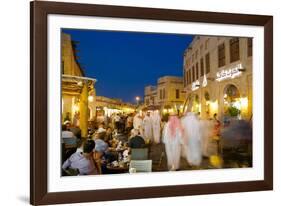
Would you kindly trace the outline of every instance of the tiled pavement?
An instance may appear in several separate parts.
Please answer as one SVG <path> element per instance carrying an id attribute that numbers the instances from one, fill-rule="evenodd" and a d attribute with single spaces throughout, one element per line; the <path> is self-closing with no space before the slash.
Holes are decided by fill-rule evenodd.
<path id="1" fill-rule="evenodd" d="M 149 155 L 149 159 L 152 159 L 153 164 L 152 166 L 152 170 L 155 171 L 168 171 L 167 164 L 167 160 L 165 150 L 165 145 L 162 143 L 158 144 L 154 144 L 150 145 Z M 243 167 L 247 167 L 251 166 L 251 159 L 249 159 L 249 155 L 245 153 L 233 152 L 228 152 L 224 154 L 225 159 L 224 160 L 224 164 L 221 166 L 224 168 L 232 168 Z M 185 158 L 181 157 L 179 170 L 184 170 L 205 169 L 216 169 L 210 163 L 209 158 L 203 158 L 202 162 L 199 168 L 195 168 L 190 166 L 187 162 Z"/>

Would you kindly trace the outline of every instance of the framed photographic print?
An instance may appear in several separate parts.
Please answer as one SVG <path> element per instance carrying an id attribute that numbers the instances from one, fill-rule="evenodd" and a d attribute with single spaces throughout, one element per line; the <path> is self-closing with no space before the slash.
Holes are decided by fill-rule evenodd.
<path id="1" fill-rule="evenodd" d="M 31 3 L 31 147 L 30 201 L 33 205 L 147 198 L 267 190 L 273 190 L 273 17 L 269 16 L 145 8 L 68 3 L 35 1 Z"/>

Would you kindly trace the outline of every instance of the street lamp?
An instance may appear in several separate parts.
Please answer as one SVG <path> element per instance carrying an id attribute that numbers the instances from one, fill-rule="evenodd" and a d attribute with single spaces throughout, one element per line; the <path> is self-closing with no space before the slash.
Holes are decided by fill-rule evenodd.
<path id="1" fill-rule="evenodd" d="M 140 98 L 141 97 L 137 96 L 135 98 L 137 102 L 137 105 L 139 105 Z"/>

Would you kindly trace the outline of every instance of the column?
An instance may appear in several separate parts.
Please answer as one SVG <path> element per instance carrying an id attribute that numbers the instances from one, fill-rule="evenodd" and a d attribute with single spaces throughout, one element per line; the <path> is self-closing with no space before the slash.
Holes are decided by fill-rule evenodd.
<path id="1" fill-rule="evenodd" d="M 96 91 L 94 87 L 93 89 L 93 97 L 94 95 L 93 105 L 92 110 L 93 108 L 92 114 L 94 119 L 96 119 L 96 109 L 97 105 L 96 100 Z"/>
<path id="2" fill-rule="evenodd" d="M 201 118 L 203 119 L 207 119 L 206 108 L 205 93 L 206 92 L 205 89 L 200 88 L 200 93 L 201 97 L 200 95 L 201 110 Z"/>
<path id="3" fill-rule="evenodd" d="M 82 91 L 80 97 L 80 106 L 79 104 L 80 110 L 80 124 L 81 134 L 82 138 L 86 138 L 88 134 L 88 88 L 87 81 L 85 81 L 83 85 Z"/>

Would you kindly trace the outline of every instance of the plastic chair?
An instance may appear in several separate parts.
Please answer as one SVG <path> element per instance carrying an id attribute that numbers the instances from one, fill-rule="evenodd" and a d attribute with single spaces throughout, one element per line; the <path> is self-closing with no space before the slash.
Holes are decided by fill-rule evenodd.
<path id="1" fill-rule="evenodd" d="M 131 160 L 147 160 L 148 158 L 148 148 L 132 148 L 131 151 Z"/>
<path id="2" fill-rule="evenodd" d="M 129 171 L 131 168 L 135 168 L 137 173 L 140 172 L 152 172 L 152 160 L 131 160 L 130 162 Z"/>

